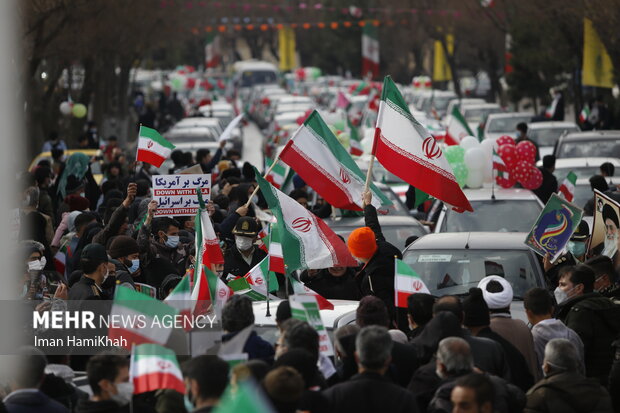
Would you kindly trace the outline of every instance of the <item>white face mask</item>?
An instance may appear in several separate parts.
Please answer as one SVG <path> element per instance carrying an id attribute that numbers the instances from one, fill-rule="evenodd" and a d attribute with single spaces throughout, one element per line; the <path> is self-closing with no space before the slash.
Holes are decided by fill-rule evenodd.
<path id="1" fill-rule="evenodd" d="M 252 248 L 253 244 L 253 239 L 248 237 L 239 236 L 235 236 L 235 243 L 237 247 L 240 251 L 247 251 Z"/>
<path id="2" fill-rule="evenodd" d="M 179 242 L 179 236 L 175 236 L 169 235 L 166 241 L 165 240 L 165 245 L 171 248 L 175 248 L 178 246 Z"/>
<path id="3" fill-rule="evenodd" d="M 132 382 L 124 382 L 116 384 L 117 394 L 111 395 L 111 399 L 121 406 L 124 406 L 130 403 L 133 395 L 134 390 L 134 386 Z"/>
<path id="4" fill-rule="evenodd" d="M 554 295 L 558 304 L 560 304 L 569 299 L 569 293 L 573 291 L 576 287 L 574 287 L 570 290 L 567 293 L 558 286 L 554 291 Z"/>
<path id="5" fill-rule="evenodd" d="M 28 262 L 28 271 L 40 271 L 44 269 L 46 264 L 46 257 L 42 257 L 38 260 Z"/>

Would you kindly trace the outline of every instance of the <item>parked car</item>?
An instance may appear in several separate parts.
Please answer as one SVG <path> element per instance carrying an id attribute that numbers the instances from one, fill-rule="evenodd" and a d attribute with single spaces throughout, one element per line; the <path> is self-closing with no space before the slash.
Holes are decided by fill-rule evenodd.
<path id="1" fill-rule="evenodd" d="M 528 124 L 528 137 L 538 145 L 539 149 L 539 153 L 541 158 L 546 155 L 552 154 L 555 146 L 560 137 L 568 133 L 579 132 L 580 130 L 578 126 L 574 122 L 558 121 L 546 121 L 542 122 L 536 122 Z"/>
<path id="2" fill-rule="evenodd" d="M 557 145 L 554 152 L 556 158 L 607 157 L 620 158 L 620 130 L 605 131 L 594 131 L 570 133 L 559 138 Z"/>
<path id="3" fill-rule="evenodd" d="M 481 189 L 465 189 L 464 193 L 473 208 L 473 212 L 458 213 L 437 200 L 429 213 L 429 220 L 436 222 L 435 233 L 454 232 L 486 231 L 505 232 L 529 232 L 543 208 L 543 203 L 528 189 L 479 188 Z"/>
<path id="4" fill-rule="evenodd" d="M 506 279 L 511 284 L 514 294 L 511 310 L 512 317 L 527 321 L 522 302 L 525 292 L 534 287 L 546 287 L 544 272 L 538 257 L 524 243 L 527 233 L 467 232 L 452 232 L 440 234 L 430 234 L 417 240 L 404 251 L 403 259 L 422 279 L 432 295 L 439 296 L 450 295 L 467 296 L 471 287 L 476 287 L 481 279 L 490 275 L 497 275 Z"/>
<path id="5" fill-rule="evenodd" d="M 492 103 L 486 103 L 482 104 L 475 104 L 461 105 L 461 112 L 471 130 L 475 133 L 479 127 L 484 128 L 484 124 L 488 116 L 493 113 L 498 113 L 503 112 L 501 108 L 498 104 Z"/>
<path id="6" fill-rule="evenodd" d="M 516 126 L 520 123 L 526 123 L 530 121 L 533 115 L 532 113 L 520 112 L 511 112 L 509 113 L 495 113 L 489 114 L 485 122 L 484 135 L 484 139 L 497 139 L 503 135 L 507 135 L 516 138 Z"/>
<path id="7" fill-rule="evenodd" d="M 589 178 L 594 175 L 600 174 L 600 167 L 603 163 L 608 162 L 612 163 L 616 169 L 620 167 L 620 159 L 616 158 L 592 157 L 588 157 L 586 158 L 567 158 L 557 159 L 554 174 L 558 181 L 558 185 L 572 170 L 577 176 L 577 178 Z M 537 166 L 542 166 L 542 161 L 538 161 Z"/>

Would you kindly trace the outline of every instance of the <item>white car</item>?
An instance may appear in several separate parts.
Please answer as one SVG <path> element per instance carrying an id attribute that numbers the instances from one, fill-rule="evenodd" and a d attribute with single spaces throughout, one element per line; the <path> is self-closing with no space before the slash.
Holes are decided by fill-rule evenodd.
<path id="1" fill-rule="evenodd" d="M 620 158 L 620 130 L 606 130 L 604 131 L 594 131 L 570 133 L 559 138 L 554 153 L 557 159 L 564 158 L 597 157 L 607 157 Z"/>
<path id="2" fill-rule="evenodd" d="M 528 124 L 528 137 L 538 145 L 539 149 L 540 158 L 553 153 L 553 150 L 559 138 L 566 134 L 580 131 L 580 130 L 576 123 L 564 121 L 545 121 L 543 122 L 536 122 Z"/>
<path id="3" fill-rule="evenodd" d="M 493 113 L 498 113 L 503 112 L 501 108 L 498 104 L 492 103 L 486 103 L 482 104 L 461 104 L 461 112 L 472 132 L 476 133 L 479 126 L 484 126 L 484 123 L 489 115 Z"/>
<path id="4" fill-rule="evenodd" d="M 522 112 L 511 112 L 509 113 L 495 113 L 489 114 L 485 122 L 484 135 L 483 135 L 485 139 L 497 139 L 502 136 L 507 135 L 516 138 L 516 126 L 520 123 L 528 123 L 534 115 L 532 113 Z"/>
<path id="5" fill-rule="evenodd" d="M 478 232 L 483 231 L 506 232 L 529 232 L 543 208 L 543 204 L 531 190 L 513 188 L 507 189 L 497 188 L 464 189 L 464 193 L 471 205 L 474 211 L 459 213 L 445 206 L 442 202 L 437 200 L 429 213 L 428 221 L 436 221 L 435 233 L 454 232 Z"/>
<path id="6" fill-rule="evenodd" d="M 600 167 L 603 163 L 608 162 L 612 163 L 617 171 L 620 166 L 620 159 L 616 158 L 596 157 L 585 157 L 581 158 L 566 158 L 556 159 L 554 175 L 555 175 L 559 185 L 571 171 L 576 174 L 578 179 L 582 178 L 587 179 L 594 175 L 600 174 Z M 542 166 L 542 161 L 538 161 L 537 166 Z"/>
<path id="7" fill-rule="evenodd" d="M 220 120 L 216 118 L 194 117 L 188 117 L 181 120 L 174 125 L 168 132 L 173 134 L 180 130 L 185 129 L 200 128 L 202 127 L 211 129 L 215 131 L 218 135 L 222 133 L 223 129 Z"/>
<path id="8" fill-rule="evenodd" d="M 422 95 L 416 106 L 419 110 L 425 113 L 430 117 L 434 117 L 436 115 L 440 118 L 446 115 L 449 102 L 458 97 L 453 91 L 432 90 Z"/>
<path id="9" fill-rule="evenodd" d="M 459 108 L 459 111 L 465 105 L 482 104 L 486 103 L 484 99 L 478 98 L 466 98 L 460 99 L 456 98 L 449 101 L 447 109 L 446 115 L 443 120 L 443 124 L 446 125 L 449 123 L 451 116 L 453 110 L 455 106 Z"/>

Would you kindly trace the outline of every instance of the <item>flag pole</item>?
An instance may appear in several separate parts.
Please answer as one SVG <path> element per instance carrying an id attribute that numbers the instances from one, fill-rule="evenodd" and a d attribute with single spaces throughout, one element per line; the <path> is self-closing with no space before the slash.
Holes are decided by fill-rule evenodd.
<path id="1" fill-rule="evenodd" d="M 383 101 L 380 101 L 377 117 L 375 131 L 373 139 L 373 143 L 371 152 L 364 190 L 364 192 L 368 191 L 371 180 L 372 174 L 373 165 L 374 165 L 377 142 L 381 134 L 381 129 L 378 127 L 381 123 L 383 111 L 384 109 L 384 105 Z"/>
<path id="2" fill-rule="evenodd" d="M 263 176 L 264 180 L 269 175 L 279 160 L 280 156 L 279 152 L 272 163 Z M 261 188 L 257 185 L 245 205 L 246 209 L 250 206 L 252 197 L 257 194 L 257 192 Z"/>

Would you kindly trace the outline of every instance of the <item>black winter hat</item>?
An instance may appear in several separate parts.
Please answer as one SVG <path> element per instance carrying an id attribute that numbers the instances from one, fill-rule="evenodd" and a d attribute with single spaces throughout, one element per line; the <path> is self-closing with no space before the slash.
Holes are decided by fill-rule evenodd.
<path id="1" fill-rule="evenodd" d="M 469 296 L 463 300 L 464 319 L 463 324 L 467 327 L 471 327 L 488 326 L 490 323 L 489 309 L 480 288 L 471 288 L 469 291 Z"/>
<path id="2" fill-rule="evenodd" d="M 139 252 L 137 241 L 131 237 L 123 235 L 120 235 L 113 238 L 109 248 L 109 254 L 111 258 L 116 259 L 120 257 L 124 257 Z"/>

